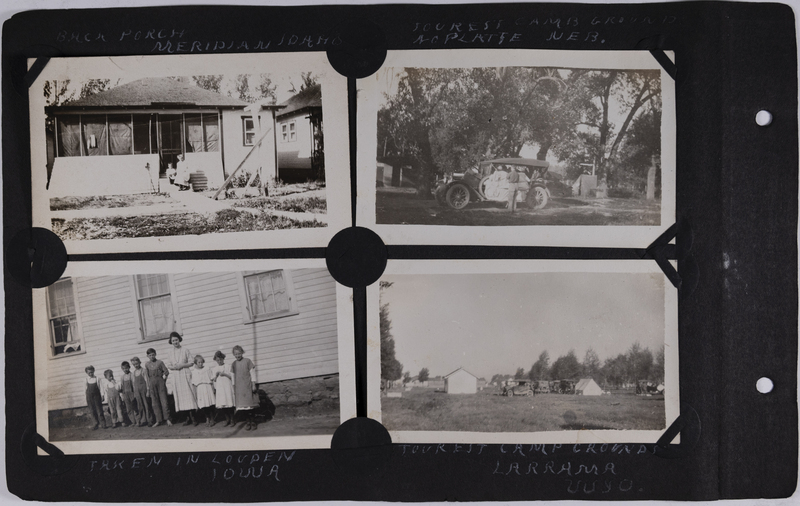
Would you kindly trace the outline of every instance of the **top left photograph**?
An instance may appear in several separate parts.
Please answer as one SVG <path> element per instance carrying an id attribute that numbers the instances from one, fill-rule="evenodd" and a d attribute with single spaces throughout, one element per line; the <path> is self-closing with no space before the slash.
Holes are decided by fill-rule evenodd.
<path id="1" fill-rule="evenodd" d="M 52 230 L 64 243 L 69 254 L 314 247 L 325 247 L 334 233 L 350 225 L 350 176 L 348 147 L 346 79 L 330 67 L 325 53 L 312 53 L 51 59 L 29 90 L 33 226 Z"/>

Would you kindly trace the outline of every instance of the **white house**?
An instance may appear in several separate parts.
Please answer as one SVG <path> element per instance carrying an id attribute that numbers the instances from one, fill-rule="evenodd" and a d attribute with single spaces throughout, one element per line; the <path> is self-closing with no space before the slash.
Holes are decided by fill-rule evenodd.
<path id="1" fill-rule="evenodd" d="M 476 376 L 462 368 L 460 368 L 443 377 L 445 383 L 444 387 L 447 394 L 475 394 L 477 391 L 477 382 L 478 378 Z"/>
<path id="2" fill-rule="evenodd" d="M 160 359 L 168 360 L 168 335 L 175 330 L 184 336 L 183 346 L 213 365 L 213 355 L 218 349 L 227 355 L 226 362 L 233 361 L 232 347 L 239 344 L 255 365 L 257 382 L 269 392 L 286 391 L 286 400 L 311 403 L 310 391 L 327 389 L 319 386 L 323 383 L 338 400 L 338 340 L 335 283 L 325 268 L 263 271 L 159 274 L 63 278 L 46 289 L 49 326 L 49 347 L 47 374 L 48 384 L 48 407 L 51 412 L 85 407 L 84 368 L 92 364 L 101 378 L 105 369 L 112 369 L 119 378 L 121 363 L 135 356 L 145 362 L 147 348 L 155 349 Z M 272 399 L 278 406 L 282 399 Z"/>
<path id="3" fill-rule="evenodd" d="M 238 167 L 259 140 L 256 136 L 258 132 L 266 132 L 260 144 L 259 156 L 250 156 L 242 170 L 251 173 L 259 168 L 266 174 L 277 174 L 276 131 L 276 115 L 283 105 L 261 105 L 257 114 L 244 110 L 251 104 L 200 88 L 181 79 L 159 78 L 143 78 L 84 98 L 44 108 L 52 126 L 48 131 L 48 166 L 51 170 L 48 186 L 50 196 L 109 195 L 153 192 L 159 189 L 159 178 L 164 182 L 168 163 L 176 167 L 178 154 L 183 154 L 192 172 L 203 171 L 211 187 L 219 187 L 228 175 Z"/>
<path id="4" fill-rule="evenodd" d="M 602 395 L 602 390 L 596 382 L 591 378 L 584 378 L 579 380 L 575 387 L 575 394 L 580 395 L 595 396 Z"/>
<path id="5" fill-rule="evenodd" d="M 322 132 L 322 92 L 320 84 L 315 84 L 301 91 L 284 102 L 280 104 L 281 109 L 277 116 L 277 124 L 278 132 L 277 139 L 278 165 L 281 175 L 281 179 L 287 182 L 303 182 L 307 180 L 324 179 L 324 150 Z"/>

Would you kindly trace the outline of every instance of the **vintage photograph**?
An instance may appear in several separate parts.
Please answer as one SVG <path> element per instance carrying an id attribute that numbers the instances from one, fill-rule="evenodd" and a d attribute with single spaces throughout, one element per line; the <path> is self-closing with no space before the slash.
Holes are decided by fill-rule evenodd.
<path id="1" fill-rule="evenodd" d="M 575 227 L 596 228 L 600 234 L 617 227 L 659 229 L 674 223 L 674 114 L 673 81 L 649 54 L 594 53 L 595 59 L 582 59 L 564 52 L 508 51 L 527 58 L 503 59 L 483 63 L 480 56 L 449 59 L 397 57 L 387 63 L 366 86 L 376 141 L 372 155 L 361 149 L 363 175 L 372 163 L 373 218 L 375 225 L 438 226 L 463 236 L 473 227 L 515 227 L 510 233 L 522 238 L 541 227 L 561 227 L 565 234 L 579 232 Z M 564 56 L 563 61 L 553 58 L 553 52 Z"/>
<path id="2" fill-rule="evenodd" d="M 370 327 L 380 344 L 370 363 L 379 363 L 380 378 L 370 378 L 371 400 L 379 404 L 379 419 L 392 434 L 394 441 L 427 442 L 445 441 L 481 443 L 604 442 L 654 442 L 678 414 L 677 353 L 677 292 L 653 263 L 581 262 L 577 269 L 562 261 L 510 261 L 484 271 L 485 261 L 464 270 L 441 268 L 444 262 L 428 262 L 421 269 L 407 263 L 382 276 L 377 290 L 377 329 Z"/>
<path id="3" fill-rule="evenodd" d="M 60 74 L 54 67 L 31 87 L 32 118 L 42 143 L 35 144 L 33 193 L 50 222 L 46 223 L 67 245 L 70 252 L 93 240 L 107 245 L 137 243 L 130 239 L 151 238 L 205 239 L 207 247 L 226 247 L 228 233 L 256 242 L 268 231 L 306 231 L 336 225 L 337 185 L 332 179 L 342 179 L 340 186 L 350 184 L 346 153 L 347 137 L 328 134 L 340 130 L 347 110 L 327 104 L 337 102 L 339 77 L 311 56 L 288 67 L 271 63 L 271 57 L 262 55 L 262 61 L 236 56 L 232 60 L 243 59 L 238 68 L 219 67 L 211 61 L 192 60 L 190 65 L 169 66 L 167 75 L 155 75 L 134 59 L 121 59 L 132 67 L 111 73 L 86 60 L 69 60 Z M 346 215 L 347 195 L 340 205 Z M 77 65 L 83 72 L 72 72 Z"/>
<path id="4" fill-rule="evenodd" d="M 36 291 L 35 332 L 38 431 L 66 453 L 105 453 L 111 443 L 115 451 L 176 451 L 189 448 L 185 440 L 205 439 L 204 449 L 329 447 L 330 439 L 341 422 L 356 415 L 352 380 L 352 305 L 320 261 L 247 261 L 210 266 L 206 264 L 157 266 L 152 263 L 116 271 L 104 264 L 74 265 L 53 285 Z"/>

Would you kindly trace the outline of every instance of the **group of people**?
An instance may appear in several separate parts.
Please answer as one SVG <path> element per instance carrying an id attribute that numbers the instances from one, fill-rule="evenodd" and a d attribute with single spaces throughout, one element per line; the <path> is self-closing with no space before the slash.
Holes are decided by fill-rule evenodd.
<path id="1" fill-rule="evenodd" d="M 234 426 L 234 414 L 240 410 L 246 413 L 245 430 L 252 430 L 256 428 L 254 412 L 260 405 L 256 384 L 255 367 L 252 361 L 244 356 L 244 350 L 238 345 L 233 347 L 234 362 L 225 364 L 226 355 L 218 350 L 214 355 L 215 366 L 206 366 L 204 358 L 200 355 L 192 356 L 191 352 L 182 346 L 183 337 L 176 332 L 172 332 L 169 339 L 171 346 L 166 363 L 158 358 L 153 347 L 146 351 L 148 359 L 143 365 L 138 357 L 121 363 L 122 377 L 117 382 L 112 369 L 105 370 L 102 378 L 96 377 L 94 366 L 86 366 L 86 398 L 88 407 L 94 422 L 92 429 L 132 425 L 145 426 L 174 425 L 168 400 L 167 379 L 172 376 L 171 386 L 175 413 L 188 412 L 184 424 L 198 426 L 201 415 L 208 427 L 215 425 L 217 416 L 220 412 L 224 417 L 226 426 Z M 103 402 L 107 403 L 112 422 L 107 426 L 103 408 Z"/>
<path id="2" fill-rule="evenodd" d="M 190 181 L 190 170 L 188 164 L 185 160 L 185 155 L 179 153 L 178 158 L 177 166 L 173 167 L 171 163 L 167 167 L 166 174 L 171 183 L 179 187 L 179 191 L 184 191 L 190 188 L 189 179 Z"/>

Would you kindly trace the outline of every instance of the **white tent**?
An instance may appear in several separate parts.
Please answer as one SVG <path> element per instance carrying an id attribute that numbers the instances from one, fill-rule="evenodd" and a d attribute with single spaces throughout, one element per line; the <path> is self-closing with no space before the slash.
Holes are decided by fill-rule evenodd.
<path id="1" fill-rule="evenodd" d="M 602 390 L 596 382 L 591 378 L 583 378 L 577 383 L 575 387 L 575 391 L 576 395 L 589 395 L 596 396 L 602 394 Z"/>

